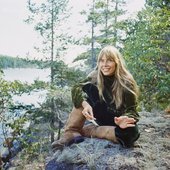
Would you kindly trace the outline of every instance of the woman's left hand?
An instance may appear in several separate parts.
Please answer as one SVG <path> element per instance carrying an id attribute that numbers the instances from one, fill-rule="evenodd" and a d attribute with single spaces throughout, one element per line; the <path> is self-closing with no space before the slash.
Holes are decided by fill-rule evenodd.
<path id="1" fill-rule="evenodd" d="M 85 117 L 87 120 L 95 120 L 94 116 L 93 115 L 93 110 L 89 103 L 85 101 L 82 102 L 83 109 L 82 113 Z"/>
<path id="2" fill-rule="evenodd" d="M 121 117 L 116 117 L 114 118 L 115 124 L 119 126 L 120 128 L 124 129 L 130 127 L 134 127 L 135 125 L 136 120 L 134 118 L 130 118 L 127 116 L 119 116 Z"/>

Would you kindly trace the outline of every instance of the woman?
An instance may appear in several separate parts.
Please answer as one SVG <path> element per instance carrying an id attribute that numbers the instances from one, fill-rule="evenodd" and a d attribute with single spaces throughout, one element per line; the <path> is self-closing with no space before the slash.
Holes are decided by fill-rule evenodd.
<path id="1" fill-rule="evenodd" d="M 119 143 L 125 147 L 129 147 L 133 146 L 133 143 L 138 139 L 139 135 L 137 124 L 136 124 L 139 118 L 139 116 L 136 110 L 138 91 L 137 85 L 130 72 L 126 69 L 124 61 L 120 53 L 115 47 L 111 46 L 107 46 L 103 48 L 99 54 L 97 64 L 96 70 L 89 75 L 86 80 L 73 87 L 72 92 L 72 99 L 75 106 L 69 116 L 67 123 L 65 127 L 65 131 L 61 139 L 52 143 L 53 149 L 59 149 L 69 145 L 73 143 L 78 143 L 83 141 L 83 136 L 88 137 L 92 137 L 110 140 L 115 143 Z M 84 125 L 85 119 L 92 121 L 94 124 Z"/>

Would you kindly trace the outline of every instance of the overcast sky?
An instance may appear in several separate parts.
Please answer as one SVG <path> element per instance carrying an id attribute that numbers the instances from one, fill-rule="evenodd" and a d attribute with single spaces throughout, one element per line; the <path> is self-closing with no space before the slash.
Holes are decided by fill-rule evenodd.
<path id="1" fill-rule="evenodd" d="M 17 56 L 22 57 L 26 57 L 26 54 L 29 52 L 33 57 L 37 56 L 36 52 L 34 50 L 34 46 L 38 46 L 40 39 L 38 38 L 38 34 L 34 31 L 31 25 L 26 25 L 28 24 L 24 23 L 24 19 L 26 19 L 28 15 L 28 11 L 26 5 L 27 0 L 0 0 L 0 54 L 7 55 L 15 57 Z M 76 26 L 76 22 L 80 19 L 79 11 L 86 8 L 86 2 L 88 2 L 91 0 L 71 0 L 71 3 L 74 7 L 73 21 L 75 26 Z M 134 13 L 134 12 L 139 10 L 143 7 L 144 1 L 145 0 L 127 0 L 128 4 L 128 9 L 130 14 Z M 75 54 L 75 50 L 70 49 L 69 52 Z M 81 6 L 80 4 L 81 1 Z"/>

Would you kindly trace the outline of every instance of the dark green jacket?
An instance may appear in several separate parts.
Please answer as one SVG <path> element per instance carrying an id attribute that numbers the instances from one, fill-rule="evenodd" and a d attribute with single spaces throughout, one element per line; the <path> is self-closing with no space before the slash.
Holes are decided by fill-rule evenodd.
<path id="1" fill-rule="evenodd" d="M 106 104 L 107 104 L 108 110 L 110 110 L 114 113 L 118 112 L 120 117 L 122 115 L 134 118 L 138 121 L 139 120 L 139 116 L 136 110 L 137 104 L 136 97 L 132 93 L 127 90 L 124 90 L 123 97 L 123 101 L 121 106 L 119 107 L 121 108 L 116 109 L 115 105 L 116 104 L 111 102 L 112 100 L 112 96 L 111 87 L 113 83 L 114 79 L 114 78 L 105 77 L 104 80 L 104 91 L 103 91 Z M 75 107 L 77 108 L 81 107 L 81 105 L 83 101 L 87 101 L 88 95 L 85 89 L 83 88 L 89 84 L 91 84 L 97 87 L 97 73 L 98 72 L 94 71 L 83 81 L 79 83 L 72 88 L 72 100 Z"/>

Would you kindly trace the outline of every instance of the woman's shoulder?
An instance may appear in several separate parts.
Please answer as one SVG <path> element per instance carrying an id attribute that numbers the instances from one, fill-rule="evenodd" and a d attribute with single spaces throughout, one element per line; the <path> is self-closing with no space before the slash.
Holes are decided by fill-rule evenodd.
<path id="1" fill-rule="evenodd" d="M 85 85 L 88 84 L 92 84 L 96 85 L 97 81 L 97 71 L 95 70 L 91 72 L 90 72 L 85 79 L 82 80 L 75 84 L 73 87 L 73 88 L 77 87 L 75 88 L 79 87 L 81 88 Z"/>

